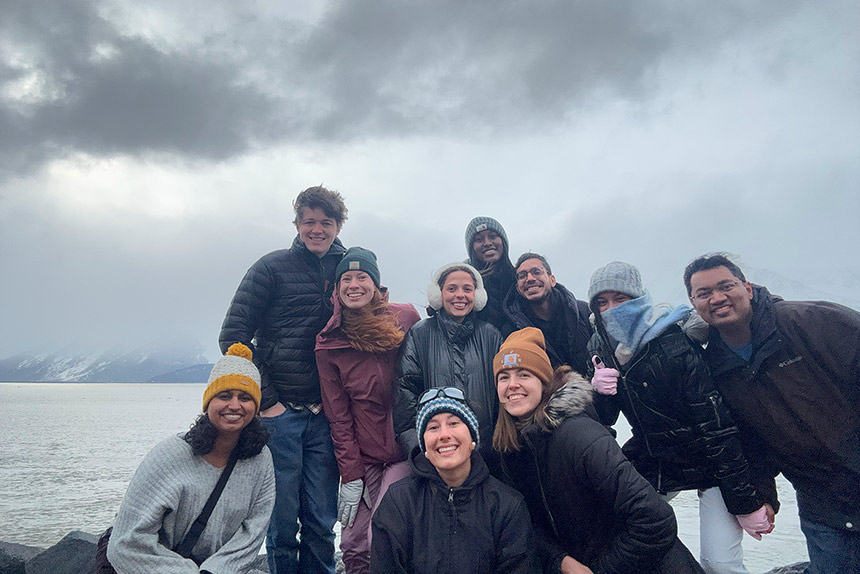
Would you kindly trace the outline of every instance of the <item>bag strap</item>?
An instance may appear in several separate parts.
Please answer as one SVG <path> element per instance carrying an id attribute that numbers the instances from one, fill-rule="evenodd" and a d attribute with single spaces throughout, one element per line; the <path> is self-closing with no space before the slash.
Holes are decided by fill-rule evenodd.
<path id="1" fill-rule="evenodd" d="M 237 461 L 237 457 L 234 449 L 229 458 L 226 466 L 220 476 L 202 511 L 192 525 L 189 531 L 181 542 L 174 548 L 174 552 L 186 558 L 190 558 L 192 550 L 206 526 L 209 518 L 214 508 L 217 503 L 233 469 Z"/>

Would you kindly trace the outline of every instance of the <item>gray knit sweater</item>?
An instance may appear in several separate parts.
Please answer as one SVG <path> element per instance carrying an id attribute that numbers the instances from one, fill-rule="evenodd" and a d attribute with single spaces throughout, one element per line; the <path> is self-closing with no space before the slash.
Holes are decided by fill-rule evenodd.
<path id="1" fill-rule="evenodd" d="M 261 547 L 274 503 L 275 487 L 271 454 L 266 446 L 258 456 L 238 461 L 192 553 L 201 563 L 199 569 L 193 560 L 183 558 L 171 550 L 180 543 L 205 504 L 222 471 L 192 453 L 191 447 L 178 434 L 164 440 L 149 452 L 132 478 L 115 520 L 108 548 L 108 558 L 119 574 L 157 573 L 162 574 L 196 573 L 204 571 L 220 574 L 247 572 Z"/>

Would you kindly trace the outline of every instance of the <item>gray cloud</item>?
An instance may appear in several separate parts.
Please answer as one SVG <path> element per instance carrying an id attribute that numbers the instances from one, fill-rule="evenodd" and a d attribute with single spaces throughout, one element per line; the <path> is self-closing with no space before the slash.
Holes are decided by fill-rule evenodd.
<path id="1" fill-rule="evenodd" d="M 47 160 L 77 152 L 100 156 L 147 154 L 189 160 L 219 160 L 278 142 L 325 141 L 396 135 L 486 133 L 554 125 L 607 97 L 644 98 L 654 90 L 660 69 L 677 61 L 711 59 L 723 44 L 751 34 L 762 34 L 792 12 L 796 3 L 711 3 L 686 6 L 675 3 L 511 2 L 404 2 L 385 0 L 333 2 L 318 22 L 309 24 L 270 15 L 259 15 L 230 3 L 216 4 L 186 36 L 172 42 L 155 40 L 97 3 L 43 1 L 2 3 L 4 16 L 0 29 L 10 43 L 0 54 L 0 81 L 7 96 L 0 101 L 1 170 L 23 174 Z M 163 18 L 185 17 L 165 4 Z"/>

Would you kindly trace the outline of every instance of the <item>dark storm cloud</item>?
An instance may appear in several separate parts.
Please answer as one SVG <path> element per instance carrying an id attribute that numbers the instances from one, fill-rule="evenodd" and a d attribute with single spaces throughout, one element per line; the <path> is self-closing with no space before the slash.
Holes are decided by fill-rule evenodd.
<path id="1" fill-rule="evenodd" d="M 723 44 L 753 31 L 761 33 L 791 10 L 792 2 L 695 4 L 623 2 L 492 2 L 367 0 L 334 2 L 315 25 L 258 16 L 230 3 L 220 8 L 236 12 L 214 18 L 206 36 L 182 38 L 182 47 L 159 45 L 144 35 L 129 35 L 134 23 L 110 21 L 106 11 L 85 2 L 3 2 L 2 33 L 10 42 L 0 54 L 0 81 L 6 95 L 0 102 L 1 169 L 22 173 L 49 158 L 77 152 L 99 155 L 157 153 L 188 159 L 220 159 L 271 143 L 434 133 L 446 135 L 550 126 L 607 97 L 642 98 L 655 87 L 660 67 L 679 59 L 710 59 Z M 22 83 L 37 78 L 41 87 L 23 98 L 13 95 Z"/>

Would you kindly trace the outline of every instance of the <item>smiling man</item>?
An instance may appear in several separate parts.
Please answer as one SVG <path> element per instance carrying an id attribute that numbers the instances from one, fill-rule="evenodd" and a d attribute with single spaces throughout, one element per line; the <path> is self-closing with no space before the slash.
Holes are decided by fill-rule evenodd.
<path id="1" fill-rule="evenodd" d="M 692 261 L 685 270 L 684 280 L 689 297 L 700 316 L 711 326 L 705 353 L 715 383 L 734 414 L 752 470 L 770 479 L 781 471 L 796 489 L 801 528 L 806 537 L 810 560 L 809 574 L 860 572 L 860 390 L 860 313 L 830 302 L 784 301 L 763 287 L 749 283 L 740 269 L 725 254 L 709 254 Z"/>
<path id="2" fill-rule="evenodd" d="M 277 494 L 267 536 L 267 553 L 270 573 L 281 574 L 300 572 L 318 574 L 334 572 L 334 526 L 337 510 L 338 471 L 328 422 L 322 411 L 320 385 L 314 354 L 315 338 L 333 313 L 330 304 L 336 267 L 346 251 L 337 236 L 348 214 L 340 194 L 321 187 L 311 187 L 300 193 L 294 201 L 296 236 L 291 247 L 267 254 L 251 266 L 238 288 L 225 318 L 219 339 L 222 352 L 237 341 L 251 348 L 262 378 L 261 417 L 270 435 L 268 444 L 274 461 Z"/>
<path id="3" fill-rule="evenodd" d="M 502 333 L 506 336 L 515 331 L 527 327 L 537 327 L 543 332 L 546 343 L 546 351 L 554 368 L 565 364 L 579 372 L 585 372 L 589 361 L 587 345 L 593 331 L 588 319 L 589 312 L 587 303 L 576 299 L 573 294 L 556 280 L 546 259 L 541 255 L 534 253 L 525 253 L 518 258 L 516 265 L 516 288 L 509 291 L 502 304 L 506 319 Z"/>

